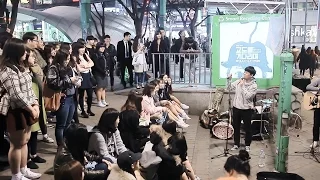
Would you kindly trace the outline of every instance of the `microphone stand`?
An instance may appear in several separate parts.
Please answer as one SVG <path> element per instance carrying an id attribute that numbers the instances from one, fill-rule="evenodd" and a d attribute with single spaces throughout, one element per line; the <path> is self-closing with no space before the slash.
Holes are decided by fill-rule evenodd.
<path id="1" fill-rule="evenodd" d="M 228 97 L 228 103 L 229 115 L 227 127 L 227 134 L 225 142 L 225 147 L 223 153 L 219 154 L 215 156 L 211 157 L 211 159 L 214 159 L 222 157 L 228 157 L 228 155 L 233 155 L 229 153 L 228 145 L 228 141 L 229 129 L 230 122 L 233 116 L 232 117 L 231 101 L 231 78 L 228 78 L 227 81 Z"/>

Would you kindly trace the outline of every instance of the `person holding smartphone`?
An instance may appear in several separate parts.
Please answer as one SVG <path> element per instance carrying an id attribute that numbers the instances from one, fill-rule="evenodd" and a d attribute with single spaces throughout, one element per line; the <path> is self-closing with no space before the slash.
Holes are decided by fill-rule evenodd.
<path id="1" fill-rule="evenodd" d="M 232 113 L 234 133 L 234 146 L 230 150 L 237 150 L 240 146 L 240 131 L 241 121 L 245 122 L 244 123 L 245 135 L 245 146 L 246 151 L 250 152 L 250 145 L 252 140 L 251 127 L 251 119 L 253 112 L 254 105 L 253 100 L 257 92 L 257 85 L 256 81 L 254 77 L 256 73 L 256 71 L 253 66 L 249 66 L 245 68 L 244 73 L 242 78 L 231 83 L 228 87 L 230 91 L 233 90 L 235 91 L 235 95 L 233 101 L 233 106 Z M 229 75 L 228 79 L 231 79 L 233 75 Z"/>

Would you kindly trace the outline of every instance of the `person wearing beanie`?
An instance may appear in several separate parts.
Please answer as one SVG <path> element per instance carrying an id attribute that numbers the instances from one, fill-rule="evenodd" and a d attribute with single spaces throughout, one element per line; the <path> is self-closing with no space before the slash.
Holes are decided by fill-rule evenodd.
<path id="1" fill-rule="evenodd" d="M 235 95 L 233 101 L 233 107 L 232 112 L 233 116 L 234 140 L 234 146 L 230 150 L 237 150 L 240 145 L 240 131 L 241 121 L 245 122 L 244 123 L 245 134 L 245 141 L 246 151 L 250 151 L 250 145 L 252 140 L 251 127 L 251 119 L 253 112 L 254 105 L 253 100 L 257 92 L 257 86 L 256 81 L 254 77 L 256 73 L 256 71 L 253 66 L 249 66 L 245 68 L 244 73 L 242 78 L 231 83 L 229 87 L 228 87 L 230 91 L 235 90 Z M 233 78 L 231 74 L 228 78 L 229 79 Z"/>

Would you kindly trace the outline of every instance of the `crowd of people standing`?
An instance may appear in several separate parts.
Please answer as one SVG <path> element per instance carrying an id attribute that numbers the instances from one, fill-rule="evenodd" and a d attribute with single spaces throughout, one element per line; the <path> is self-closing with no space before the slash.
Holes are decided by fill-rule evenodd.
<path id="1" fill-rule="evenodd" d="M 316 47 L 313 49 L 310 47 L 309 46 L 306 50 L 304 45 L 302 45 L 301 50 L 297 49 L 296 46 L 293 46 L 292 51 L 294 58 L 294 65 L 297 70 L 297 63 L 299 63 L 300 75 L 304 75 L 305 74 L 305 70 L 309 69 L 310 78 L 312 79 L 314 77 L 314 73 L 318 66 L 320 56 L 320 52 L 318 46 L 314 46 Z"/>
<path id="2" fill-rule="evenodd" d="M 43 141 L 47 143 L 54 143 L 53 139 L 48 136 L 47 129 L 47 116 L 56 116 L 55 133 L 55 139 L 58 147 L 54 162 L 54 176 L 56 180 L 108 179 L 112 180 L 125 179 L 159 179 L 176 180 L 185 179 L 199 180 L 192 167 L 187 154 L 188 149 L 186 140 L 183 134 L 177 131 L 177 127 L 188 128 L 187 122 L 190 118 L 184 110 L 190 108 L 172 94 L 172 81 L 167 60 L 160 56 L 153 70 L 157 75 L 155 80 L 148 82 L 146 73 L 148 69 L 147 57 L 148 48 L 152 53 L 159 52 L 169 52 L 168 40 L 164 35 L 164 30 L 160 29 L 156 34 L 156 38 L 149 48 L 144 45 L 140 37 L 135 37 L 132 43 L 130 33 L 124 33 L 124 38 L 115 46 L 111 44 L 110 36 L 106 35 L 103 42 L 98 42 L 93 36 L 89 36 L 85 39 L 78 39 L 75 43 L 44 44 L 41 38 L 31 32 L 25 33 L 21 39 L 15 38 L 10 34 L 5 32 L 0 34 L 0 47 L 2 51 L 0 58 L 0 111 L 1 147 L 5 141 L 2 137 L 7 136 L 10 144 L 7 151 L 1 148 L 2 153 L 7 153 L 13 180 L 39 179 L 42 175 L 31 170 L 39 168 L 38 164 L 47 162 L 37 154 L 38 130 L 42 133 Z M 106 89 L 110 81 L 111 91 L 114 90 L 114 74 L 118 67 L 120 71 L 121 82 L 125 89 L 128 82 L 132 87 L 135 83 L 137 89 L 144 88 L 141 95 L 134 90 L 130 92 L 127 100 L 120 111 L 113 108 L 108 108 L 104 111 L 95 127 L 91 128 L 80 123 L 78 113 L 84 118 L 97 115 L 92 110 L 93 95 L 96 94 L 98 107 L 104 108 L 109 105 L 106 99 Z M 250 167 L 248 161 L 248 154 L 240 154 L 232 157 L 226 164 L 225 168 L 230 176 L 238 175 L 246 177 L 250 176 Z M 174 51 L 187 53 L 199 51 L 192 38 L 187 39 L 181 30 L 181 42 L 177 42 L 173 47 Z M 47 90 L 53 91 L 58 100 L 54 110 L 48 110 L 49 103 L 47 97 Z M 127 83 L 126 77 L 126 71 L 130 77 Z M 182 58 L 177 62 L 184 63 Z M 244 163 L 243 167 L 237 166 Z"/>

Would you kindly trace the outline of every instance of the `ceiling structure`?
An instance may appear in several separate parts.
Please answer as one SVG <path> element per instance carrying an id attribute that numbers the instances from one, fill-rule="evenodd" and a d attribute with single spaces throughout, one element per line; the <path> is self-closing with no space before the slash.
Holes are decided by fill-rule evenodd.
<path id="1" fill-rule="evenodd" d="M 220 9 L 219 10 L 225 14 L 245 14 L 252 13 L 257 14 L 257 13 L 261 14 L 270 13 L 281 13 L 285 5 L 285 2 L 281 0 L 251 0 L 244 1 L 242 0 L 206 0 L 206 1 L 205 5 L 208 10 L 209 14 L 216 14 L 217 10 L 218 7 Z"/>

